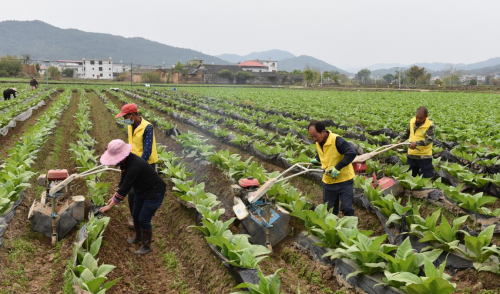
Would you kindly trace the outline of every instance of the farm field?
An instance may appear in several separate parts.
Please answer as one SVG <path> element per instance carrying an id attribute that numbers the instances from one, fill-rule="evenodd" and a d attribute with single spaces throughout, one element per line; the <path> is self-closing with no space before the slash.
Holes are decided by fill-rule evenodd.
<path id="1" fill-rule="evenodd" d="M 346 92 L 284 89 L 218 88 L 182 88 L 178 90 L 119 86 L 119 91 L 100 86 L 59 85 L 34 91 L 22 87 L 16 103 L 0 101 L 0 128 L 7 131 L 0 138 L 2 165 L 0 169 L 0 216 L 16 213 L 5 229 L 0 250 L 0 293 L 73 293 L 74 285 L 91 288 L 94 293 L 167 293 L 237 293 L 239 269 L 246 267 L 255 278 L 259 267 L 265 276 L 276 275 L 270 283 L 280 282 L 280 293 L 401 293 L 497 293 L 500 288 L 500 225 L 500 100 L 499 95 L 455 92 Z M 134 256 L 135 246 L 125 242 L 133 232 L 127 229 L 128 208 L 125 202 L 99 219 L 84 220 L 53 247 L 50 239 L 32 231 L 27 216 L 32 202 L 39 199 L 43 188 L 36 185 L 37 175 L 53 168 L 65 168 L 72 174 L 94 167 L 111 139 L 127 139 L 126 130 L 114 117 L 124 103 L 136 103 L 142 116 L 154 124 L 157 144 L 163 146 L 159 155 L 159 169 L 168 183 L 167 196 L 153 220 L 153 252 L 144 256 Z M 231 185 L 241 178 L 251 176 L 261 183 L 299 162 L 308 162 L 316 153 L 306 129 L 311 119 L 326 120 L 330 130 L 355 144 L 360 154 L 397 141 L 418 106 L 426 106 L 436 127 L 433 162 L 436 174 L 432 179 L 413 178 L 407 172 L 405 148 L 392 150 L 367 161 L 366 175 L 387 176 L 399 181 L 401 189 L 395 196 L 373 188 L 363 175 L 355 178 L 356 198 L 355 217 L 338 218 L 324 209 L 320 182 L 316 176 L 298 177 L 269 191 L 291 215 L 289 235 L 269 252 L 265 247 L 247 244 L 236 228 Z M 119 181 L 119 174 L 111 173 L 87 180 L 76 180 L 72 186 L 73 195 L 87 195 L 86 204 L 102 205 L 112 194 Z M 85 283 L 81 270 L 92 266 L 96 258 L 98 265 L 112 265 L 99 281 Z M 78 246 L 78 231 L 85 223 L 90 237 Z M 238 240 L 246 245 L 230 249 Z M 92 241 L 100 244 L 91 252 Z M 215 257 L 214 250 L 223 256 Z"/>

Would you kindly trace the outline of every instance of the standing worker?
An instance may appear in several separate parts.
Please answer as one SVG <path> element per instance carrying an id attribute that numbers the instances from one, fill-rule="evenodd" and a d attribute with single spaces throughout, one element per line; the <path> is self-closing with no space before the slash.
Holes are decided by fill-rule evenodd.
<path id="1" fill-rule="evenodd" d="M 107 203 L 107 205 L 101 208 L 99 212 L 103 213 L 109 210 L 124 199 L 131 189 L 135 189 L 134 208 L 132 214 L 134 222 L 135 236 L 126 240 L 132 245 L 142 241 L 142 246 L 134 254 L 143 255 L 151 251 L 152 226 L 151 221 L 156 211 L 160 207 L 166 192 L 166 184 L 149 164 L 138 156 L 132 153 L 133 146 L 118 139 L 110 141 L 107 149 L 100 159 L 100 162 L 105 165 L 120 165 L 121 173 L 121 177 L 118 189 L 114 195 Z"/>
<path id="2" fill-rule="evenodd" d="M 138 114 L 138 107 L 134 104 L 126 104 L 121 108 L 121 112 L 115 116 L 117 118 L 122 117 L 128 126 L 128 143 L 132 145 L 132 153 L 142 158 L 152 166 L 155 171 L 157 170 L 156 163 L 158 161 L 158 157 L 154 132 L 152 124 L 147 121 Z M 131 216 L 128 221 L 129 227 L 135 227 L 132 219 L 135 194 L 133 188 L 128 195 L 128 199 Z"/>
<path id="3" fill-rule="evenodd" d="M 16 96 L 17 88 L 12 88 L 10 89 L 11 88 L 4 90 L 3 94 L 4 98 L 4 100 L 10 100 L 12 94 L 13 96 L 14 94 L 14 98 L 16 98 Z"/>
<path id="4" fill-rule="evenodd" d="M 329 132 L 323 122 L 313 121 L 308 125 L 308 130 L 311 137 L 316 143 L 318 154 L 315 158 L 311 159 L 311 163 L 316 164 L 320 163 L 322 167 L 328 174 L 323 174 L 323 200 L 327 205 L 328 210 L 333 209 L 333 214 L 338 215 L 339 211 L 339 199 L 341 203 L 340 208 L 344 216 L 354 216 L 353 200 L 354 196 L 353 179 L 355 175 L 352 163 L 357 154 L 351 145 L 344 139 L 336 134 Z"/>
<path id="5" fill-rule="evenodd" d="M 37 80 L 33 77 L 32 78 L 30 81 L 31 90 L 33 90 L 37 89 L 38 85 L 38 84 Z"/>
<path id="6" fill-rule="evenodd" d="M 434 173 L 432 162 L 432 151 L 435 127 L 432 121 L 428 117 L 428 112 L 427 108 L 422 106 L 417 109 L 415 116 L 410 121 L 409 127 L 401 138 L 405 140 L 409 138 L 410 143 L 407 156 L 407 163 L 410 167 L 413 177 L 421 175 L 425 178 L 431 178 Z"/>

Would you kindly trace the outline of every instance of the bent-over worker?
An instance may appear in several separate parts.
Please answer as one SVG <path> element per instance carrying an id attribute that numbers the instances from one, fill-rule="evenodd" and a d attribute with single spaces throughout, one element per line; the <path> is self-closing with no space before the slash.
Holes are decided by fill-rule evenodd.
<path id="1" fill-rule="evenodd" d="M 10 88 L 5 90 L 4 90 L 3 94 L 4 98 L 4 100 L 10 100 L 12 94 L 13 95 L 15 99 L 16 97 L 17 88 Z"/>
<path id="2" fill-rule="evenodd" d="M 134 244 L 142 241 L 142 245 L 139 250 L 135 251 L 135 254 L 142 255 L 151 251 L 152 226 L 151 221 L 155 213 L 163 201 L 166 190 L 166 184 L 151 166 L 144 160 L 135 154 L 131 153 L 132 145 L 126 143 L 121 140 L 117 139 L 110 142 L 107 149 L 100 159 L 100 162 L 105 165 L 119 165 L 121 170 L 121 178 L 119 184 L 118 189 L 114 195 L 107 203 L 107 205 L 101 208 L 100 212 L 104 213 L 123 200 L 132 188 L 135 190 L 134 207 L 132 214 L 134 223 L 135 237 L 127 239 L 127 243 Z"/>

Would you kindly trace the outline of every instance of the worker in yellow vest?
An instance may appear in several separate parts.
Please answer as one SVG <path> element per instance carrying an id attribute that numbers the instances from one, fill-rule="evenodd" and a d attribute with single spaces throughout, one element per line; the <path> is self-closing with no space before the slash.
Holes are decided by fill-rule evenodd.
<path id="1" fill-rule="evenodd" d="M 417 109 L 415 116 L 410 121 L 409 127 L 401 138 L 404 140 L 409 139 L 410 143 L 407 156 L 407 165 L 409 165 L 412 172 L 412 176 L 422 175 L 425 178 L 430 178 L 434 175 L 434 171 L 432 163 L 432 151 L 435 127 L 432 121 L 428 117 L 428 112 L 427 108 L 422 106 Z"/>
<path id="2" fill-rule="evenodd" d="M 329 132 L 323 122 L 313 121 L 308 125 L 308 130 L 311 137 L 316 143 L 318 154 L 315 158 L 311 159 L 311 163 L 316 164 L 321 164 L 322 169 L 328 171 L 323 176 L 323 200 L 327 205 L 328 210 L 333 209 L 333 213 L 337 215 L 339 212 L 339 199 L 340 201 L 340 209 L 344 216 L 354 216 L 353 197 L 354 199 L 353 179 L 355 175 L 352 163 L 357 154 L 351 145 L 339 135 Z"/>
<path id="3" fill-rule="evenodd" d="M 139 115 L 137 105 L 133 104 L 125 104 L 121 109 L 120 113 L 115 116 L 117 118 L 122 117 L 128 126 L 128 143 L 133 146 L 131 152 L 145 160 L 152 166 L 155 171 L 157 171 L 156 163 L 158 160 L 158 155 L 156 145 L 156 141 L 152 124 L 147 121 Z M 135 197 L 134 189 L 131 189 L 128 195 L 128 199 L 131 216 L 128 221 L 129 228 L 135 227 L 132 219 Z"/>

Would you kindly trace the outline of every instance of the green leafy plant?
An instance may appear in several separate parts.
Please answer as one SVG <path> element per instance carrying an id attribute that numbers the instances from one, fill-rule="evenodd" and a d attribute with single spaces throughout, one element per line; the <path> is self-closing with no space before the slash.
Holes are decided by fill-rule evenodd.
<path id="1" fill-rule="evenodd" d="M 426 258 L 433 262 L 438 258 L 443 251 L 437 249 L 430 251 L 419 253 L 415 253 L 411 245 L 410 239 L 406 238 L 401 244 L 398 248 L 394 256 L 380 252 L 379 255 L 384 258 L 387 262 L 387 268 L 386 272 L 392 273 L 405 272 L 411 273 L 415 275 L 418 275 L 420 271 L 420 267 L 424 265 Z M 399 288 L 405 285 L 403 283 L 385 278 L 384 281 L 388 283 L 391 286 Z"/>
<path id="2" fill-rule="evenodd" d="M 424 271 L 425 275 L 424 277 L 420 277 L 413 273 L 407 272 L 403 272 L 391 273 L 387 271 L 385 273 L 386 280 L 390 283 L 399 283 L 407 286 L 401 286 L 401 289 L 410 294 L 424 294 L 431 293 L 450 294 L 454 292 L 456 284 L 449 282 L 450 276 L 444 273 L 446 262 L 443 262 L 437 269 L 434 265 L 427 257 L 424 257 Z"/>
<path id="3" fill-rule="evenodd" d="M 432 223 L 426 230 L 421 230 L 425 227 L 418 225 L 412 225 L 411 231 L 412 233 L 417 232 L 417 235 L 421 236 L 420 242 L 433 242 L 437 243 L 438 248 L 441 248 L 447 251 L 452 251 L 458 249 L 459 240 L 457 234 L 460 230 L 459 227 L 467 220 L 468 216 L 467 215 L 454 219 L 451 226 L 443 215 L 441 218 L 441 222 L 439 226 L 435 226 L 435 215 L 433 214 L 428 222 L 426 219 L 426 223 Z"/>
<path id="4" fill-rule="evenodd" d="M 73 275 L 76 282 L 81 289 L 94 293 L 103 294 L 121 279 L 121 277 L 109 282 L 102 284 L 107 280 L 106 275 L 110 272 L 116 267 L 112 265 L 100 264 L 102 265 L 98 266 L 98 261 L 90 253 L 86 253 L 80 265 L 75 266 L 72 270 Z"/>
<path id="5" fill-rule="evenodd" d="M 225 222 L 218 220 L 214 220 L 216 221 L 209 219 L 206 218 L 202 219 L 203 226 L 190 226 L 188 227 L 196 229 L 200 231 L 207 237 L 218 236 L 223 236 L 224 232 L 226 232 L 231 224 L 234 222 L 235 218 L 231 218 L 231 219 Z"/>
<path id="6" fill-rule="evenodd" d="M 278 274 L 285 269 L 280 269 L 276 270 L 274 274 L 266 276 L 262 273 L 262 270 L 258 267 L 259 284 L 246 283 L 242 283 L 236 286 L 235 289 L 247 288 L 251 291 L 243 291 L 233 292 L 230 294 L 280 294 L 280 280 Z"/>
<path id="7" fill-rule="evenodd" d="M 208 243 L 215 245 L 228 260 L 228 263 L 233 266 L 245 268 L 256 268 L 259 262 L 263 260 L 271 251 L 264 246 L 251 244 L 248 240 L 249 236 L 247 235 L 241 235 L 237 235 L 205 237 Z"/>
<path id="8" fill-rule="evenodd" d="M 356 239 L 352 239 L 353 245 L 335 249 L 333 252 L 326 253 L 323 257 L 331 257 L 331 259 L 340 258 L 348 258 L 355 261 L 359 268 L 347 276 L 346 280 L 355 275 L 362 273 L 370 275 L 376 272 L 381 272 L 386 268 L 386 263 L 384 259 L 380 254 L 380 252 L 387 254 L 397 248 L 395 245 L 383 244 L 387 237 L 387 235 L 378 236 L 372 238 L 368 237 L 363 234 L 358 234 Z"/>
<path id="9" fill-rule="evenodd" d="M 429 178 L 423 178 L 423 175 L 418 175 L 417 177 L 413 177 L 410 170 L 409 172 L 401 174 L 398 178 L 400 182 L 404 188 L 412 190 L 426 188 L 431 187 L 431 179 Z"/>

